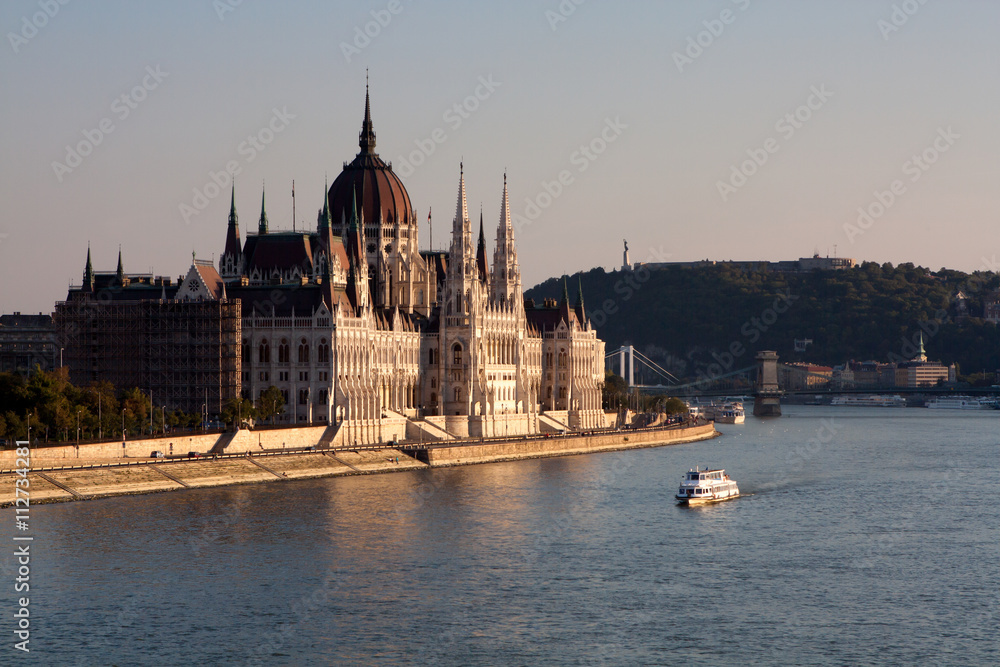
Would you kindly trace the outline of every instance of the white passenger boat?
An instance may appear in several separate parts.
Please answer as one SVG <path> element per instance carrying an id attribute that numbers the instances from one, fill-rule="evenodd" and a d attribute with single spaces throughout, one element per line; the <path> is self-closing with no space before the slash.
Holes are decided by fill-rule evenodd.
<path id="1" fill-rule="evenodd" d="M 941 396 L 930 400 L 924 406 L 931 409 L 948 409 L 975 410 L 994 409 L 994 402 L 988 399 L 983 399 L 966 396 Z"/>
<path id="2" fill-rule="evenodd" d="M 722 404 L 713 404 L 706 409 L 706 417 L 720 423 L 741 424 L 745 422 L 745 411 L 742 402 L 727 402 Z"/>
<path id="3" fill-rule="evenodd" d="M 852 395 L 836 396 L 831 400 L 831 405 L 838 406 L 873 407 L 906 407 L 906 399 L 898 395 L 870 395 L 866 396 Z"/>
<path id="4" fill-rule="evenodd" d="M 719 501 L 738 497 L 740 493 L 736 482 L 728 477 L 723 469 L 711 469 L 701 470 L 697 467 L 687 472 L 675 497 L 680 504 L 699 504 Z"/>

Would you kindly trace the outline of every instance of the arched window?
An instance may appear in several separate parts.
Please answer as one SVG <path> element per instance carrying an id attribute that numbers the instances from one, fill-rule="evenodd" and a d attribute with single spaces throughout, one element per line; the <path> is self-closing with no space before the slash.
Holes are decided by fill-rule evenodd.
<path id="1" fill-rule="evenodd" d="M 248 339 L 242 339 L 242 361 L 245 363 L 250 363 L 252 359 L 252 349 L 250 343 Z"/>
<path id="2" fill-rule="evenodd" d="M 307 339 L 302 338 L 299 345 L 298 352 L 298 361 L 300 364 L 309 363 L 310 349 Z"/>
<path id="3" fill-rule="evenodd" d="M 432 349 L 428 349 L 428 360 L 430 365 L 436 365 L 436 350 Z"/>
<path id="4" fill-rule="evenodd" d="M 270 363 L 270 354 L 268 341 L 265 339 L 261 341 L 259 348 L 259 363 Z"/>
<path id="5" fill-rule="evenodd" d="M 278 350 L 278 363 L 286 364 L 289 363 L 290 357 L 290 348 L 287 339 L 282 338 L 280 342 Z"/>
<path id="6" fill-rule="evenodd" d="M 432 404 L 437 402 L 437 396 L 435 392 L 430 393 L 430 401 Z"/>
<path id="7" fill-rule="evenodd" d="M 462 365 L 462 348 L 459 343 L 455 343 L 453 347 L 453 365 Z"/>
<path id="8" fill-rule="evenodd" d="M 329 345 L 325 340 L 321 340 L 318 345 L 317 352 L 317 356 L 318 362 L 323 363 L 328 363 L 330 360 L 330 349 Z"/>
<path id="9" fill-rule="evenodd" d="M 559 399 L 565 399 L 566 397 L 566 388 L 562 386 L 559 390 Z"/>
<path id="10" fill-rule="evenodd" d="M 417 298 L 417 305 L 424 305 L 424 294 L 423 289 L 419 289 L 418 291 Z"/>
<path id="11" fill-rule="evenodd" d="M 461 399 L 461 390 L 459 387 L 455 387 L 454 390 L 454 401 L 458 403 Z"/>
<path id="12" fill-rule="evenodd" d="M 437 378 L 433 377 L 431 379 L 430 385 L 432 389 L 437 387 L 436 379 Z"/>

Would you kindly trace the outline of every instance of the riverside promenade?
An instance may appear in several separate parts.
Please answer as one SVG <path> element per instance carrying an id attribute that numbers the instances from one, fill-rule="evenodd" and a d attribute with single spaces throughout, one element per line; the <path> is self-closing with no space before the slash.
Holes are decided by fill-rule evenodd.
<path id="1" fill-rule="evenodd" d="M 107 455 L 121 450 L 122 443 L 32 449 L 28 478 L 32 504 L 93 499 L 110 496 L 144 494 L 196 488 L 326 477 L 383 473 L 534 458 L 561 456 L 678 444 L 714 438 L 719 435 L 711 422 L 659 428 L 596 431 L 502 439 L 453 440 L 433 443 L 407 442 L 355 447 L 323 447 L 322 440 L 323 427 L 312 427 L 313 433 L 290 433 L 309 429 L 284 429 L 269 431 L 269 438 L 283 447 L 231 453 L 190 450 L 198 456 L 176 455 L 170 458 L 150 457 L 159 440 L 134 441 L 133 447 L 140 447 L 147 455 L 141 458 Z M 17 475 L 14 449 L 0 453 L 0 507 L 14 505 Z M 215 434 L 210 441 L 215 442 L 227 436 Z"/>

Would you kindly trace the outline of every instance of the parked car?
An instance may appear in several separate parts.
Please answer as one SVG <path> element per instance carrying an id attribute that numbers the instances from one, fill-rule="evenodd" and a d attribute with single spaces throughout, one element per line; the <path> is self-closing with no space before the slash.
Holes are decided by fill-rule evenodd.
<path id="1" fill-rule="evenodd" d="M 152 451 L 150 456 L 152 457 L 150 458 L 156 458 L 160 459 L 165 458 L 165 456 L 164 452 L 160 451 Z"/>
<path id="2" fill-rule="evenodd" d="M 190 458 L 201 458 L 202 454 L 198 452 L 195 452 L 191 451 L 193 452 L 188 452 L 187 457 Z"/>

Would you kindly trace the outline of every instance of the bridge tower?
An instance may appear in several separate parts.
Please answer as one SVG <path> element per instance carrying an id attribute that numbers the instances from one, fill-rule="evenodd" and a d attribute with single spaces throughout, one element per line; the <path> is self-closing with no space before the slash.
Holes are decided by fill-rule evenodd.
<path id="1" fill-rule="evenodd" d="M 777 368 L 778 356 L 775 351 L 761 351 L 756 354 L 755 358 L 759 365 L 755 393 L 753 415 L 758 417 L 781 416 L 780 396 L 782 392 L 779 387 Z"/>
<path id="2" fill-rule="evenodd" d="M 619 375 L 626 380 L 628 387 L 631 389 L 634 384 L 634 360 L 633 345 L 620 347 L 619 354 L 619 361 L 620 371 Z"/>

